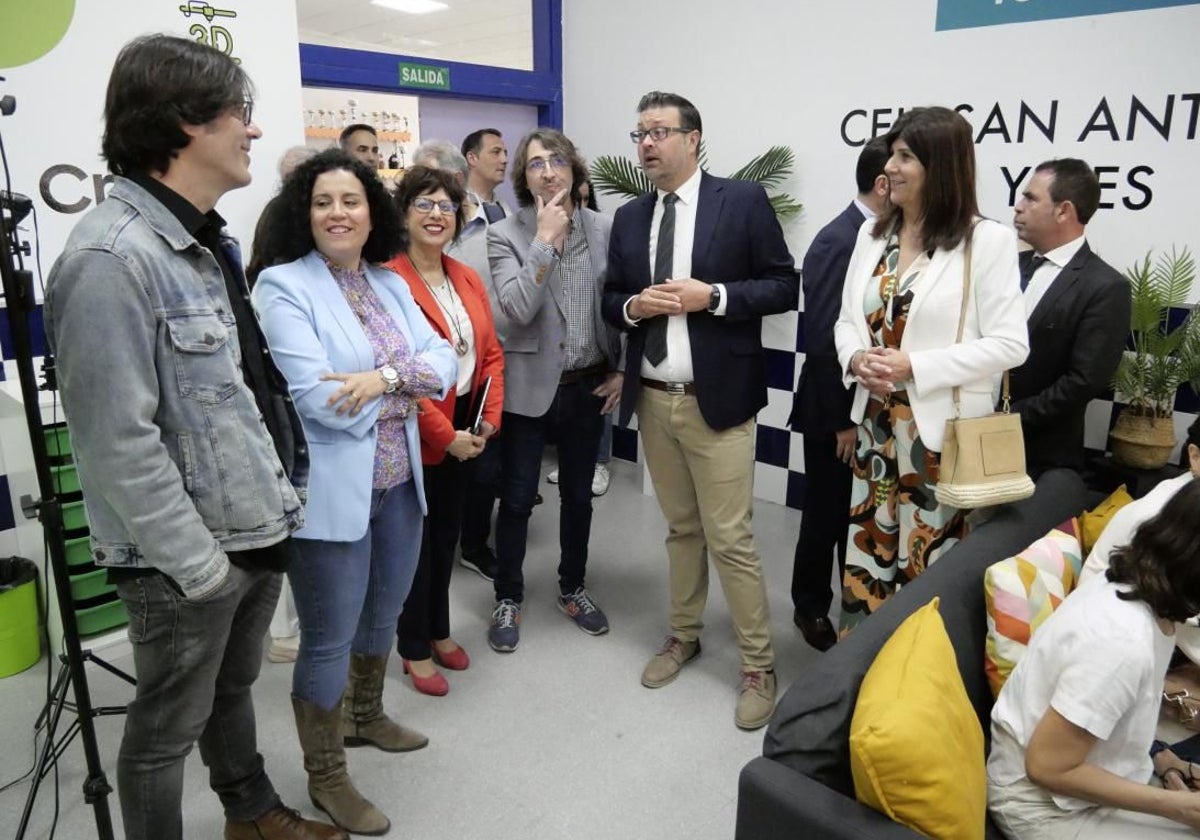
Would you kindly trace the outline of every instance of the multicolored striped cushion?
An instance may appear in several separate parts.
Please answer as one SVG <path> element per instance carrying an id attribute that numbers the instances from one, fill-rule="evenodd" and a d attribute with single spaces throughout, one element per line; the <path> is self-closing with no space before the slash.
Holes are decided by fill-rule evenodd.
<path id="1" fill-rule="evenodd" d="M 997 695 L 1024 652 L 1034 631 L 1075 587 L 1082 567 L 1082 554 L 1077 520 L 1070 519 L 1017 555 L 993 564 L 985 571 L 985 591 L 988 631 L 986 643 L 985 668 L 993 694 Z"/>

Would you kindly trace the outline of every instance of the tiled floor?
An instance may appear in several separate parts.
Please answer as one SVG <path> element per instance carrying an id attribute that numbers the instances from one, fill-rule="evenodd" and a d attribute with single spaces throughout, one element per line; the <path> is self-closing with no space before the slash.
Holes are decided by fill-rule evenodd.
<path id="1" fill-rule="evenodd" d="M 384 702 L 392 715 L 430 735 L 431 746 L 415 753 L 393 756 L 369 748 L 350 751 L 350 769 L 360 789 L 393 819 L 390 837 L 444 840 L 532 838 L 728 840 L 733 836 L 738 771 L 761 750 L 762 732 L 744 734 L 733 726 L 738 660 L 723 598 L 714 574 L 702 655 L 670 686 L 652 692 L 640 686 L 639 671 L 666 631 L 666 567 L 662 543 L 665 527 L 654 500 L 641 494 L 640 468 L 614 461 L 612 490 L 596 501 L 588 583 L 614 628 L 604 637 L 590 637 L 576 630 L 554 606 L 557 524 L 555 488 L 542 485 L 548 503 L 534 511 L 526 566 L 527 596 L 521 647 L 504 656 L 489 650 L 483 637 L 493 597 L 489 583 L 457 567 L 451 593 L 455 636 L 473 656 L 469 671 L 448 674 L 452 691 L 442 699 L 416 694 L 396 663 L 390 672 Z M 761 502 L 755 509 L 755 529 L 767 576 L 780 684 L 785 687 L 814 655 L 792 627 L 789 593 L 792 552 L 800 513 Z M 256 688 L 260 746 L 273 781 L 287 803 L 312 816 L 289 703 L 290 666 L 265 664 Z M 24 771 L 31 761 L 31 730 L 44 691 L 45 661 L 34 669 L 0 682 L 0 785 Z M 62 757 L 57 838 L 94 838 L 92 810 L 82 802 L 83 758 L 78 741 Z M 184 815 L 188 838 L 220 837 L 223 817 L 197 753 L 192 753 L 187 770 Z M 96 723 L 104 766 L 113 784 L 122 719 L 105 717 Z M 0 794 L 0 836 L 14 836 L 27 789 L 24 783 Z M 93 668 L 91 686 L 95 704 L 118 704 L 128 696 L 127 686 Z M 55 804 L 52 775 L 37 802 L 30 838 L 48 838 Z M 109 798 L 120 835 L 116 794 Z"/>

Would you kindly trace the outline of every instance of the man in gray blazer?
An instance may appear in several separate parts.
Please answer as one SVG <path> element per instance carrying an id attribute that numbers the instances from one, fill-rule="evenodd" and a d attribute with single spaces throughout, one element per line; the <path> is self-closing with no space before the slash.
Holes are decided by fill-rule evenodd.
<path id="1" fill-rule="evenodd" d="M 536 497 L 544 445 L 549 435 L 557 442 L 560 479 L 560 550 L 558 607 L 586 632 L 595 636 L 608 631 L 608 620 L 584 586 L 592 510 L 591 484 L 605 414 L 613 409 L 619 398 L 623 376 L 618 372 L 619 336 L 601 318 L 601 298 L 611 222 L 580 204 L 579 188 L 586 178 L 586 169 L 573 143 L 558 131 L 540 127 L 522 139 L 514 154 L 512 180 L 521 211 L 488 227 L 488 255 L 497 306 L 496 321 L 505 324 L 505 399 L 501 441 L 501 493 L 495 533 L 497 569 L 494 581 L 496 602 L 488 633 L 489 646 L 500 653 L 517 649 L 523 596 L 522 567 L 526 549 L 528 520 Z"/>

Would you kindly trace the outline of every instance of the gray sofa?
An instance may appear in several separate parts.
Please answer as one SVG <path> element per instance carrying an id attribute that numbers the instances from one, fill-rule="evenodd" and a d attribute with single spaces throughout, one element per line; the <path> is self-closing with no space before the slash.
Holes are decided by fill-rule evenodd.
<path id="1" fill-rule="evenodd" d="M 992 562 L 1014 555 L 1058 524 L 1083 511 L 1088 497 L 1081 479 L 1073 471 L 1055 470 L 1040 476 L 1035 496 L 1001 509 L 855 630 L 853 634 L 813 660 L 806 673 L 788 688 L 773 716 L 764 740 L 763 755 L 751 761 L 740 774 L 736 840 L 835 840 L 839 838 L 913 840 L 922 836 L 855 801 L 850 767 L 848 738 L 851 718 L 861 682 L 880 648 L 904 619 L 935 596 L 941 595 L 940 611 L 953 645 L 966 688 L 987 738 L 992 700 L 983 666 L 986 623 L 983 588 L 983 572 Z M 987 838 L 1003 837 L 989 823 Z"/>

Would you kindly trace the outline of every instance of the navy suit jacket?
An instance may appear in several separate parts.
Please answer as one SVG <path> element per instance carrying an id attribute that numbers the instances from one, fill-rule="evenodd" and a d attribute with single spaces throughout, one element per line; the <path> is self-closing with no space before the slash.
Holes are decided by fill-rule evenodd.
<path id="1" fill-rule="evenodd" d="M 733 427 L 753 417 L 767 402 L 766 373 L 761 340 L 761 316 L 796 309 L 798 302 L 798 278 L 779 223 L 763 187 L 755 183 L 714 177 L 704 172 L 700 184 L 692 258 L 692 277 L 707 283 L 725 283 L 726 299 L 725 315 L 718 317 L 706 311 L 690 312 L 687 320 L 698 406 L 706 423 L 716 431 Z M 652 218 L 658 192 L 652 192 L 626 204 L 615 213 L 610 241 L 603 307 L 604 319 L 628 333 L 625 372 L 619 423 L 627 423 L 639 397 L 645 330 L 628 326 L 624 318 L 624 303 L 652 283 L 649 247 Z"/>
<path id="2" fill-rule="evenodd" d="M 1085 412 L 1089 402 L 1107 390 L 1122 354 L 1129 329 L 1131 304 L 1128 280 L 1092 252 L 1086 242 L 1054 280 L 1028 319 L 1030 353 L 1024 364 L 1010 372 L 1011 407 L 1021 415 L 1028 468 L 1035 474 L 1052 467 L 1082 468 L 1084 453 Z M 1028 251 L 1020 255 L 1022 269 L 1034 252 Z"/>
<path id="3" fill-rule="evenodd" d="M 849 418 L 854 392 L 845 386 L 833 336 L 834 326 L 839 316 L 844 282 L 859 230 L 866 218 L 854 202 L 817 233 L 804 258 L 801 275 L 804 295 L 803 319 L 806 357 L 800 376 L 788 422 L 794 431 L 806 433 L 836 432 L 857 425 Z"/>

